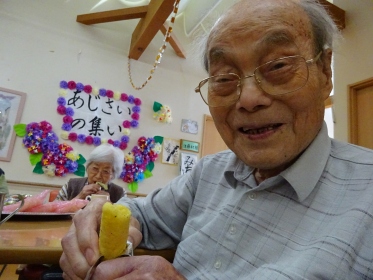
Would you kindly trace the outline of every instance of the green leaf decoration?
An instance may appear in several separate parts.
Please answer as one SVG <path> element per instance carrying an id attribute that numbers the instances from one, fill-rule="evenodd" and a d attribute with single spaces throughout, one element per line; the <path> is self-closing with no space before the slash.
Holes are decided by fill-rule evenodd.
<path id="1" fill-rule="evenodd" d="M 145 170 L 144 175 L 145 178 L 149 178 L 153 176 L 152 172 L 148 170 Z"/>
<path id="2" fill-rule="evenodd" d="M 36 163 L 35 168 L 34 166 L 33 172 L 39 174 L 44 174 L 44 171 L 43 171 L 41 162 L 39 161 L 40 162 Z"/>
<path id="3" fill-rule="evenodd" d="M 35 164 L 39 163 L 41 164 L 42 156 L 43 158 L 43 153 L 38 153 L 36 154 L 30 154 L 29 159 L 29 160 L 32 166 L 33 165 L 37 165 Z"/>
<path id="4" fill-rule="evenodd" d="M 163 105 L 160 103 L 155 101 L 153 105 L 153 111 L 155 112 L 157 112 L 162 109 L 161 108 Z"/>
<path id="5" fill-rule="evenodd" d="M 155 165 L 154 162 L 150 161 L 146 167 L 146 170 L 149 170 L 151 172 L 154 168 Z"/>
<path id="6" fill-rule="evenodd" d="M 133 183 L 129 183 L 128 186 L 129 190 L 133 193 L 135 193 L 138 189 L 138 183 L 136 182 L 131 182 Z"/>
<path id="7" fill-rule="evenodd" d="M 75 175 L 82 177 L 84 177 L 85 173 L 85 169 L 84 165 L 80 164 L 78 164 L 78 168 L 77 171 L 74 172 Z"/>
<path id="8" fill-rule="evenodd" d="M 160 144 L 164 143 L 163 142 L 164 137 L 160 136 L 155 136 L 154 139 L 155 142 Z"/>
<path id="9" fill-rule="evenodd" d="M 13 127 L 14 130 L 17 136 L 22 137 L 24 137 L 26 134 L 27 133 L 26 128 L 26 124 L 15 124 Z"/>
<path id="10" fill-rule="evenodd" d="M 82 164 L 83 165 L 86 161 L 86 160 L 83 155 L 79 154 L 79 159 L 77 161 L 78 164 Z"/>

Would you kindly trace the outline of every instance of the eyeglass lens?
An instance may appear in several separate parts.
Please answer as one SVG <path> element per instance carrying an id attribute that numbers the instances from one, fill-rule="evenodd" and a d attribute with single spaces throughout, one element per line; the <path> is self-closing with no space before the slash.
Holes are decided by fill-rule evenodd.
<path id="1" fill-rule="evenodd" d="M 254 74 L 257 85 L 266 93 L 272 95 L 282 95 L 296 90 L 302 87 L 307 83 L 308 77 L 308 65 L 304 58 L 300 56 L 291 56 L 268 62 L 256 68 Z M 248 76 L 241 78 L 237 74 L 229 73 L 230 74 L 225 74 L 213 76 L 201 82 L 199 86 L 201 95 L 205 102 L 210 106 L 227 106 L 235 103 L 239 98 L 242 87 L 243 79 L 247 78 L 252 76 Z"/>

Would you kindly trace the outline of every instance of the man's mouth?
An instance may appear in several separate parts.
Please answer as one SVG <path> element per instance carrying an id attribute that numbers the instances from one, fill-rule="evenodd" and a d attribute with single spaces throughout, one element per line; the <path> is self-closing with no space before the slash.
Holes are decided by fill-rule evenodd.
<path id="1" fill-rule="evenodd" d="M 281 126 L 283 124 L 273 124 L 268 126 L 252 129 L 254 128 L 246 128 L 244 127 L 240 128 L 240 131 L 243 133 L 251 135 L 256 135 L 266 133 L 266 132 L 274 130 Z"/>

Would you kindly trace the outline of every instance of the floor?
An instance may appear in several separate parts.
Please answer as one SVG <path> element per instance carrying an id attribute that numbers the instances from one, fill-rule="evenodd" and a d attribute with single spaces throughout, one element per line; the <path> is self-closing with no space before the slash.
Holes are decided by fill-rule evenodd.
<path id="1" fill-rule="evenodd" d="M 0 279 L 3 280 L 18 280 L 18 275 L 16 273 L 16 269 L 17 271 L 18 264 L 8 264 L 10 265 L 6 265 L 6 267 L 2 274 L 1 273 Z M 2 270 L 3 266 L 4 265 L 0 265 L 0 271 Z"/>

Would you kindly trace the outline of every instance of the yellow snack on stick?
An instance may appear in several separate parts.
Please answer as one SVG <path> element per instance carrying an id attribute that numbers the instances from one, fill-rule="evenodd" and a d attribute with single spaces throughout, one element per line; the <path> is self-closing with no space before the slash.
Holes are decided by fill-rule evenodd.
<path id="1" fill-rule="evenodd" d="M 101 224 L 99 238 L 99 250 L 101 255 L 106 259 L 113 259 L 121 255 L 126 251 L 127 243 L 131 213 L 129 208 L 123 205 L 106 202 L 103 206 L 102 211 Z"/>
<path id="2" fill-rule="evenodd" d="M 99 185 L 103 188 L 105 188 L 103 189 L 107 191 L 108 190 L 108 186 L 105 184 L 101 182 L 97 182 L 95 183 Z"/>

